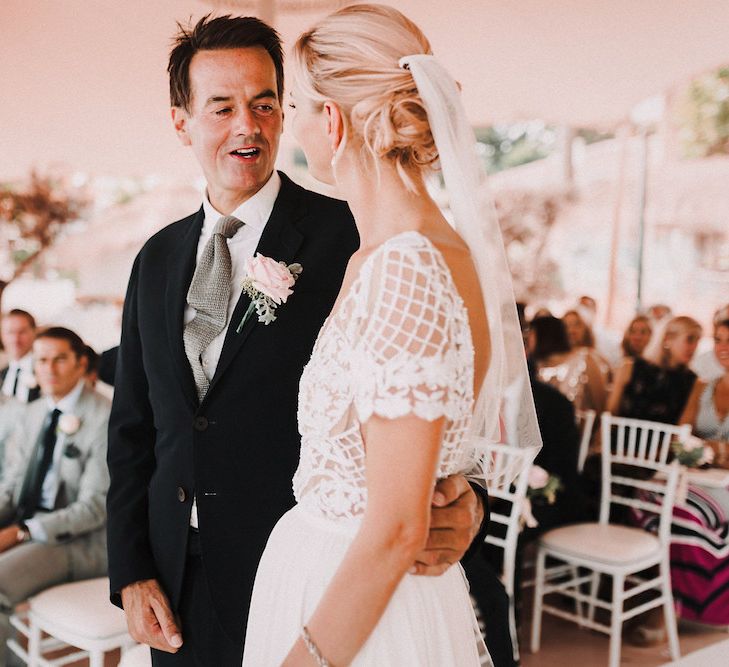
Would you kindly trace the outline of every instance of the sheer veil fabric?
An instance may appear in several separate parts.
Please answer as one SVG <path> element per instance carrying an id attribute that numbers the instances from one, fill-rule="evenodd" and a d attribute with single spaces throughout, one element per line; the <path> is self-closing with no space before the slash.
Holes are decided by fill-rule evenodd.
<path id="1" fill-rule="evenodd" d="M 541 439 L 529 379 L 526 359 L 507 259 L 495 209 L 486 181 L 486 172 L 476 152 L 476 139 L 467 119 L 456 82 L 433 55 L 417 54 L 404 57 L 399 61 L 399 66 L 410 70 L 425 107 L 438 154 L 442 175 L 449 198 L 453 226 L 469 248 L 481 286 L 490 330 L 491 357 L 488 372 L 476 399 L 469 441 L 474 462 L 479 464 L 486 482 L 492 477 L 490 461 L 479 458 L 479 444 L 501 442 L 500 414 L 507 394 L 517 403 L 515 441 L 508 444 L 529 450 L 534 458 L 541 447 Z M 519 471 L 515 470 L 510 472 L 513 479 Z"/>

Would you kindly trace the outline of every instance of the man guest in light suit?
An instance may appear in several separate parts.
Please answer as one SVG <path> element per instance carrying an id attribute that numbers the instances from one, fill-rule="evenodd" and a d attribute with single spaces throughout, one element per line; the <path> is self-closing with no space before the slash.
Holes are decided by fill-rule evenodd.
<path id="1" fill-rule="evenodd" d="M 36 338 L 33 348 L 35 371 L 43 398 L 28 405 L 7 442 L 5 472 L 0 485 L 0 547 L 0 665 L 9 631 L 9 616 L 15 605 L 31 595 L 56 584 L 105 575 L 107 569 L 105 527 L 106 518 L 105 498 L 109 483 L 108 470 L 106 464 L 107 434 L 110 405 L 106 399 L 85 386 L 84 344 L 78 335 L 66 328 L 54 327 L 41 332 Z"/>
<path id="2" fill-rule="evenodd" d="M 113 602 L 123 605 L 132 637 L 153 647 L 153 665 L 240 666 L 248 608 L 258 562 L 274 524 L 294 503 L 291 480 L 297 465 L 300 441 L 296 417 L 299 380 L 321 326 L 334 304 L 348 260 L 360 242 L 347 204 L 305 190 L 274 169 L 283 120 L 283 68 L 281 43 L 275 31 L 255 18 L 206 17 L 178 35 L 169 62 L 172 120 L 180 141 L 192 149 L 208 183 L 199 211 L 161 230 L 147 242 L 134 263 L 125 302 L 109 436 L 110 491 L 108 497 L 109 570 Z M 479 527 L 483 509 L 465 479 L 457 476 L 438 485 L 429 546 L 418 558 L 417 570 L 434 575 L 461 557 Z M 245 263 L 255 251 L 272 259 L 304 267 L 290 298 L 276 310 L 276 320 L 266 326 L 254 316 L 238 326 L 252 300 L 240 290 Z"/>

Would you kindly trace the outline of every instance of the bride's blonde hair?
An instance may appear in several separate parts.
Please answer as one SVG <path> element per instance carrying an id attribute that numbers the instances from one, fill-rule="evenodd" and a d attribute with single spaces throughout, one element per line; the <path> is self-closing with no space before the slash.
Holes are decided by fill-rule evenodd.
<path id="1" fill-rule="evenodd" d="M 346 7 L 326 17 L 299 37 L 293 49 L 293 62 L 300 90 L 312 103 L 320 105 L 329 100 L 338 105 L 344 116 L 349 136 L 360 139 L 364 156 L 372 159 L 377 169 L 381 160 L 392 163 L 406 186 L 415 191 L 414 175 L 419 177 L 424 169 L 431 167 L 438 157 L 426 112 L 410 71 L 398 66 L 401 57 L 416 54 L 431 54 L 430 44 L 420 29 L 396 9 L 383 5 L 361 4 Z"/>

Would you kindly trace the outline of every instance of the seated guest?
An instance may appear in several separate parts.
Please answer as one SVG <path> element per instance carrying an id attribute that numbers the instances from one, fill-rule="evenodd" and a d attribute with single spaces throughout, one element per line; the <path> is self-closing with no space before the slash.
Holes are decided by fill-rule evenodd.
<path id="1" fill-rule="evenodd" d="M 106 515 L 105 498 L 109 484 L 106 460 L 109 402 L 85 386 L 84 344 L 78 336 L 68 329 L 58 327 L 45 330 L 37 336 L 33 347 L 35 370 L 43 397 L 25 409 L 7 443 L 5 471 L 0 486 L 0 551 L 0 645 L 4 649 L 9 629 L 9 615 L 17 603 L 50 586 L 74 580 L 103 576 L 107 570 L 105 528 Z"/>
<path id="2" fill-rule="evenodd" d="M 14 309 L 5 314 L 0 321 L 0 339 L 8 357 L 9 365 L 0 371 L 1 390 L 3 395 L 14 398 L 19 401 L 26 403 L 34 401 L 41 395 L 33 371 L 32 347 L 36 331 L 36 324 L 32 315 L 24 310 Z"/>
<path id="3" fill-rule="evenodd" d="M 632 319 L 625 331 L 621 346 L 623 354 L 623 359 L 628 358 L 634 359 L 642 356 L 651 339 L 652 333 L 652 328 L 650 319 L 644 315 L 638 315 Z"/>
<path id="4" fill-rule="evenodd" d="M 678 424 L 696 380 L 696 374 L 688 367 L 695 352 L 701 333 L 701 325 L 691 317 L 679 316 L 668 321 L 661 332 L 657 332 L 644 354 L 644 358 L 626 359 L 618 371 L 606 410 L 619 416 L 673 424 Z"/>
<path id="5" fill-rule="evenodd" d="M 590 351 L 599 368 L 607 384 L 609 380 L 611 371 L 610 363 L 596 349 L 596 338 L 593 332 L 591 325 L 583 318 L 578 310 L 568 310 L 562 318 L 566 328 L 569 342 L 572 349 L 586 348 Z"/>
<path id="6" fill-rule="evenodd" d="M 592 297 L 584 295 L 578 299 L 577 305 L 574 309 L 585 323 L 591 330 L 594 337 L 594 349 L 601 358 L 604 359 L 611 368 L 619 363 L 620 357 L 620 338 L 615 332 L 599 325 L 597 318 L 597 303 Z"/>
<path id="7" fill-rule="evenodd" d="M 715 451 L 715 463 L 725 466 L 729 461 L 729 318 L 717 323 L 714 332 L 714 355 L 723 372 L 721 376 L 708 382 L 697 381 L 679 423 L 688 423 L 692 425 L 693 431 L 696 436 L 709 442 Z"/>
<path id="8" fill-rule="evenodd" d="M 694 357 L 691 367 L 701 380 L 707 383 L 722 376 L 725 372 L 717 357 L 713 348 L 699 353 Z M 713 318 L 713 325 L 715 329 L 721 321 L 729 320 L 729 303 L 715 311 Z"/>
<path id="9" fill-rule="evenodd" d="M 536 317 L 531 323 L 528 338 L 528 351 L 535 365 L 537 379 L 547 383 L 559 390 L 571 401 L 576 409 L 585 409 L 592 408 L 601 413 L 606 399 L 605 380 L 595 353 L 586 348 L 571 349 L 564 323 L 556 317 Z"/>

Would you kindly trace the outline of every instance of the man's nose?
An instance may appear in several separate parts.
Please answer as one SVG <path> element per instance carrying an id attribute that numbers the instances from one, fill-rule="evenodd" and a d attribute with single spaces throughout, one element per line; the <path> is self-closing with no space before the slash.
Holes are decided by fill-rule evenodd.
<path id="1" fill-rule="evenodd" d="M 256 117 L 254 113 L 250 108 L 243 107 L 238 110 L 235 119 L 235 133 L 241 135 L 254 135 L 259 134 L 260 128 Z"/>

